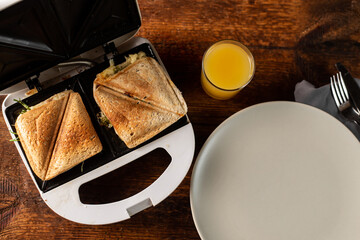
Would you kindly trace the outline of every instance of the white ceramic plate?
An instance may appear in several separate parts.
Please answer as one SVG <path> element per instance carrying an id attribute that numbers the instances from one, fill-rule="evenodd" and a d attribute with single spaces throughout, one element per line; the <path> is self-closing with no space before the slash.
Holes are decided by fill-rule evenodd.
<path id="1" fill-rule="evenodd" d="M 269 102 L 247 108 L 235 114 L 221 124 L 209 137 L 199 154 L 192 174 L 190 196 L 192 213 L 198 231 L 202 239 L 223 240 L 227 239 L 250 240 L 360 240 L 360 143 L 344 125 L 328 114 L 310 106 L 293 102 Z"/>

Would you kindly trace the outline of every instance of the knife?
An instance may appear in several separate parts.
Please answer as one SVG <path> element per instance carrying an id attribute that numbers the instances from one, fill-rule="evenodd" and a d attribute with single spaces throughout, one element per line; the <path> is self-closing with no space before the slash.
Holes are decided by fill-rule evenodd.
<path id="1" fill-rule="evenodd" d="M 360 88 L 356 81 L 351 75 L 349 71 L 340 63 L 336 63 L 335 65 L 338 71 L 340 71 L 341 74 L 348 92 L 349 93 L 350 99 L 354 106 L 357 111 L 359 112 L 360 106 Z"/>

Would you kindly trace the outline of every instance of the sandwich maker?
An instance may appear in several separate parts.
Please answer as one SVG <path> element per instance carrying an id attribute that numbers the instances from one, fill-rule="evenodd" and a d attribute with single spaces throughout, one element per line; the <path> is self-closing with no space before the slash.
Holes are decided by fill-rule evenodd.
<path id="1" fill-rule="evenodd" d="M 48 181 L 43 181 L 34 174 L 28 162 L 20 142 L 14 142 L 21 157 L 43 200 L 55 212 L 61 216 L 72 221 L 85 224 L 107 224 L 122 221 L 147 208 L 158 204 L 173 192 L 185 177 L 191 165 L 195 146 L 194 132 L 187 115 L 148 141 L 132 149 L 127 148 L 113 130 L 102 126 L 98 123 L 96 115 L 100 110 L 93 97 L 93 82 L 97 74 L 108 68 L 110 58 L 117 64 L 123 62 L 128 55 L 142 51 L 159 62 L 165 68 L 153 45 L 146 38 L 134 37 L 141 25 L 141 18 L 137 2 L 133 0 L 78 0 L 74 1 L 62 0 L 22 0 L 2 8 L 0 14 L 0 86 L 1 94 L 8 94 L 2 105 L 3 116 L 9 130 L 15 132 L 14 123 L 23 106 L 13 100 L 19 98 L 28 105 L 32 106 L 59 92 L 69 89 L 79 92 L 103 146 L 103 151 L 64 173 Z M 171 156 L 171 162 L 165 170 L 150 186 L 131 196 L 119 201 L 103 204 L 83 204 L 79 196 L 79 189 L 82 185 L 123 166 L 158 148 L 164 149 Z M 38 93 L 27 97 L 29 89 L 36 89 Z M 10 137 L 17 138 L 12 132 Z"/>

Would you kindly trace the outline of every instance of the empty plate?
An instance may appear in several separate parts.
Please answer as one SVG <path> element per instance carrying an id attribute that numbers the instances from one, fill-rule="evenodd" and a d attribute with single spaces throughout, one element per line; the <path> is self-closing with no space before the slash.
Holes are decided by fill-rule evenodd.
<path id="1" fill-rule="evenodd" d="M 209 137 L 199 154 L 192 174 L 190 194 L 191 207 L 195 225 L 202 239 L 272 240 L 360 240 L 360 145 L 354 135 L 340 122 L 328 114 L 314 107 L 294 102 L 268 102 L 249 107 L 235 114 L 222 123 Z"/>

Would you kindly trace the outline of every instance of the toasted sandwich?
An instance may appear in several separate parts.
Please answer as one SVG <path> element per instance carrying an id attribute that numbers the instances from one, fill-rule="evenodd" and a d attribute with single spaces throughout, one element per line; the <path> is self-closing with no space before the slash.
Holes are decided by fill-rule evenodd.
<path id="1" fill-rule="evenodd" d="M 65 172 L 78 164 L 102 151 L 102 146 L 99 138 L 93 126 L 90 118 L 83 103 L 79 93 L 73 93 L 70 94 L 64 115 L 51 157 L 46 175 L 45 180 L 51 179 L 61 173 Z"/>
<path id="2" fill-rule="evenodd" d="M 48 99 L 32 107 L 31 110 L 19 115 L 15 123 L 16 131 L 26 155 L 29 163 L 34 173 L 41 179 L 45 179 L 45 177 L 49 162 L 55 142 L 58 130 L 59 130 L 62 119 L 70 92 L 69 90 L 55 95 Z"/>
<path id="3" fill-rule="evenodd" d="M 59 93 L 32 107 L 31 110 L 19 115 L 15 123 L 15 127 L 26 156 L 33 171 L 41 180 L 49 180 L 58 175 L 73 167 L 82 161 L 96 154 L 102 150 L 102 145 L 91 123 L 91 121 L 79 94 L 70 90 Z"/>
<path id="4" fill-rule="evenodd" d="M 151 138 L 166 128 L 179 119 L 179 115 L 169 111 L 166 111 L 158 107 L 126 96 L 111 89 L 99 85 L 96 92 L 96 98 L 106 116 L 109 120 L 118 136 L 124 141 L 127 147 L 132 148 Z"/>
<path id="5" fill-rule="evenodd" d="M 156 135 L 186 114 L 187 108 L 185 101 L 179 91 L 162 68 L 155 59 L 148 57 L 141 57 L 121 70 L 112 72 L 107 69 L 98 75 L 94 82 L 94 98 L 103 113 L 108 119 L 119 137 L 124 141 L 128 148 L 132 148 L 142 143 Z"/>

